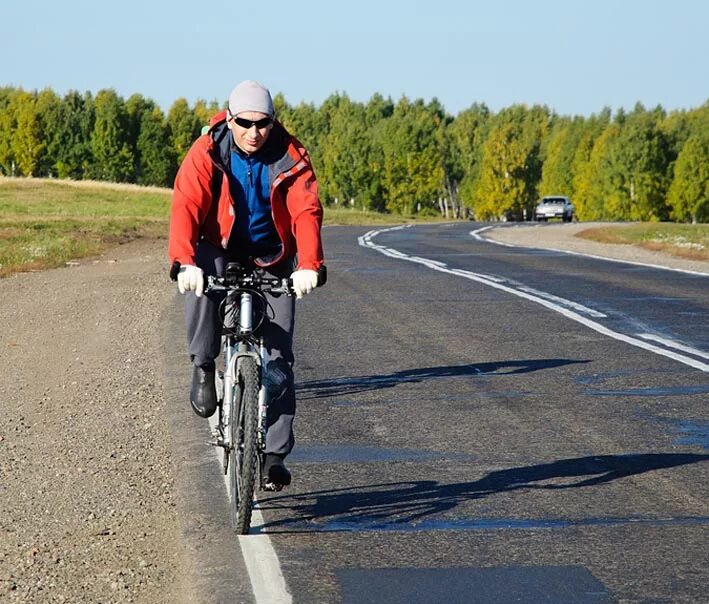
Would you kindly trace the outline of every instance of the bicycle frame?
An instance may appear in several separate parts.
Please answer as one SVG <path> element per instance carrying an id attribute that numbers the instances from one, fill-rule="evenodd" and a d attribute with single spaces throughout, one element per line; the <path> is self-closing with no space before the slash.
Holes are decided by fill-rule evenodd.
<path id="1" fill-rule="evenodd" d="M 267 385 L 269 377 L 266 373 L 270 357 L 261 335 L 256 335 L 264 321 L 268 319 L 269 302 L 265 294 L 290 296 L 295 294 L 290 278 L 267 275 L 263 271 L 245 267 L 237 263 L 228 263 L 224 276 L 207 275 L 203 292 L 225 294 L 220 310 L 223 324 L 224 370 L 215 372 L 218 407 L 217 425 L 210 444 L 221 447 L 224 453 L 223 470 L 229 477 L 232 525 L 236 531 L 242 534 L 248 533 L 255 489 L 277 492 L 284 486 L 268 479 L 264 481 L 263 466 L 267 435 L 268 390 Z M 325 285 L 327 274 L 323 265 L 318 271 L 318 286 Z M 174 262 L 170 270 L 171 279 L 177 279 L 181 264 Z M 255 300 L 266 305 L 262 308 L 254 304 Z"/>
<path id="2" fill-rule="evenodd" d="M 224 291 L 227 295 L 224 301 L 223 315 L 224 333 L 223 338 L 224 360 L 224 370 L 215 374 L 219 407 L 218 423 L 212 444 L 224 449 L 223 470 L 226 475 L 229 471 L 230 455 L 240 453 L 234 449 L 243 445 L 242 433 L 235 435 L 231 420 L 234 416 L 237 426 L 243 425 L 245 409 L 233 408 L 242 398 L 240 387 L 241 364 L 246 357 L 251 357 L 257 369 L 257 382 L 255 442 L 258 459 L 257 476 L 258 489 L 274 490 L 263 482 L 262 469 L 263 457 L 266 447 L 268 401 L 264 378 L 269 359 L 268 352 L 262 337 L 257 337 L 256 332 L 261 324 L 254 301 L 263 291 L 291 295 L 292 291 L 287 279 L 267 277 L 237 267 L 229 274 L 230 264 L 225 278 L 207 277 L 205 291 Z"/>
<path id="3" fill-rule="evenodd" d="M 253 334 L 253 300 L 251 292 L 240 292 L 240 304 L 238 334 L 224 336 L 224 345 L 225 365 L 222 407 L 223 411 L 222 422 L 224 426 L 228 425 L 229 412 L 235 399 L 237 385 L 237 367 L 240 359 L 246 356 L 252 356 L 260 368 L 262 378 L 259 389 L 259 446 L 261 451 L 265 450 L 266 436 L 266 425 L 267 405 L 265 388 L 263 384 L 263 373 L 268 361 L 268 353 L 262 338 L 256 339 Z M 224 440 L 227 448 L 231 447 L 227 430 L 227 435 Z"/>

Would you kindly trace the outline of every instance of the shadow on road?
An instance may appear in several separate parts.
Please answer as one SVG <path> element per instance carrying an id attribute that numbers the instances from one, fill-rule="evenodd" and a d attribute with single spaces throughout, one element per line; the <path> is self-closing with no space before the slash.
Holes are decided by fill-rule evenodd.
<path id="1" fill-rule="evenodd" d="M 286 516 L 266 523 L 262 528 L 272 532 L 295 530 L 322 530 L 322 525 L 355 527 L 359 522 L 370 526 L 377 523 L 384 524 L 406 525 L 453 509 L 461 502 L 521 489 L 566 489 L 588 487 L 655 470 L 670 468 L 709 460 L 709 455 L 657 453 L 653 454 L 612 455 L 565 459 L 543 464 L 513 468 L 492 472 L 477 481 L 446 484 L 430 481 L 397 482 L 266 498 L 260 501 L 260 509 L 278 510 Z"/>
<path id="2" fill-rule="evenodd" d="M 345 396 L 385 388 L 390 388 L 400 384 L 417 383 L 433 379 L 467 377 L 486 375 L 506 375 L 521 374 L 574 364 L 591 362 L 587 360 L 556 359 L 538 359 L 534 360 L 517 360 L 412 369 L 386 374 L 335 378 L 302 382 L 296 385 L 299 400 L 308 400 L 333 396 Z"/>

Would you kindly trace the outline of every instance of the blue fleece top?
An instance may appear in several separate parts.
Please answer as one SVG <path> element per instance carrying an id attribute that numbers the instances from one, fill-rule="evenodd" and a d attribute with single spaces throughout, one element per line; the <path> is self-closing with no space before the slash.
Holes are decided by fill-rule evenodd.
<path id="1" fill-rule="evenodd" d="M 270 253 L 281 244 L 272 219 L 270 197 L 270 184 L 268 174 L 268 166 L 257 158 L 243 154 L 233 150 L 231 154 L 231 191 L 235 204 L 235 223 L 230 242 L 242 250 L 255 255 Z"/>

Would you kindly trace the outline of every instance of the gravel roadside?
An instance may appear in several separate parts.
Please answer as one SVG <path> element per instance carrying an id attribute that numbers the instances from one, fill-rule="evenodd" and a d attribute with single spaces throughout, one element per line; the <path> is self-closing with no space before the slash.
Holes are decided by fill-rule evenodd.
<path id="1" fill-rule="evenodd" d="M 498 241 L 528 247 L 565 250 L 615 259 L 685 270 L 696 271 L 709 274 L 709 262 L 684 259 L 665 253 L 643 249 L 637 246 L 604 244 L 574 236 L 584 230 L 596 227 L 612 227 L 613 223 L 587 222 L 585 223 L 527 223 L 489 229 L 484 232 L 483 236 Z"/>
<path id="2" fill-rule="evenodd" d="M 171 443 L 165 408 L 170 396 L 163 368 L 169 364 L 158 324 L 175 293 L 166 276 L 165 241 L 138 241 L 118 247 L 98 258 L 60 269 L 15 275 L 1 281 L 0 333 L 6 368 L 0 377 L 0 602 L 143 603 L 187 603 L 192 592 L 189 551 L 183 542 L 184 520 L 180 518 L 175 473 L 184 461 Z M 521 245 L 566 249 L 709 272 L 709 263 L 694 263 L 627 246 L 608 246 L 572 237 L 592 223 L 563 225 L 528 225 L 491 229 L 484 236 Z"/>
<path id="3" fill-rule="evenodd" d="M 179 530 L 174 491 L 175 478 L 166 420 L 158 318 L 175 291 L 165 278 L 165 241 L 138 241 L 117 248 L 99 258 L 61 269 L 15 275 L 1 281 L 0 331 L 6 367 L 0 376 L 0 602 L 98 602 L 175 603 L 183 592 Z"/>

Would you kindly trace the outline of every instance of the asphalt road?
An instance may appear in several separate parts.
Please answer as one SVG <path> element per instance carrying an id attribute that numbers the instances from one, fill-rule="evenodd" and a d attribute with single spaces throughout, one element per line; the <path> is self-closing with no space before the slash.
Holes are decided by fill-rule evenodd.
<path id="1" fill-rule="evenodd" d="M 540 251 L 501 247 L 471 238 L 472 224 L 415 226 L 360 239 L 369 229 L 336 227 L 324 229 L 329 283 L 298 305 L 296 448 L 289 460 L 295 483 L 287 490 L 261 498 L 259 506 L 263 519 L 246 539 L 268 539 L 280 561 L 280 571 L 294 603 L 607 603 L 707 602 L 709 515 L 707 477 L 709 369 L 709 278 Z M 183 412 L 172 423 L 191 453 L 184 457 L 182 488 L 184 511 L 203 510 L 193 525 L 195 574 L 202 577 L 202 601 L 252 602 L 243 562 L 234 556 L 235 537 L 229 535 L 224 490 L 213 451 L 202 444 L 206 426 Z M 186 378 L 175 378 L 175 397 L 183 399 Z"/>

